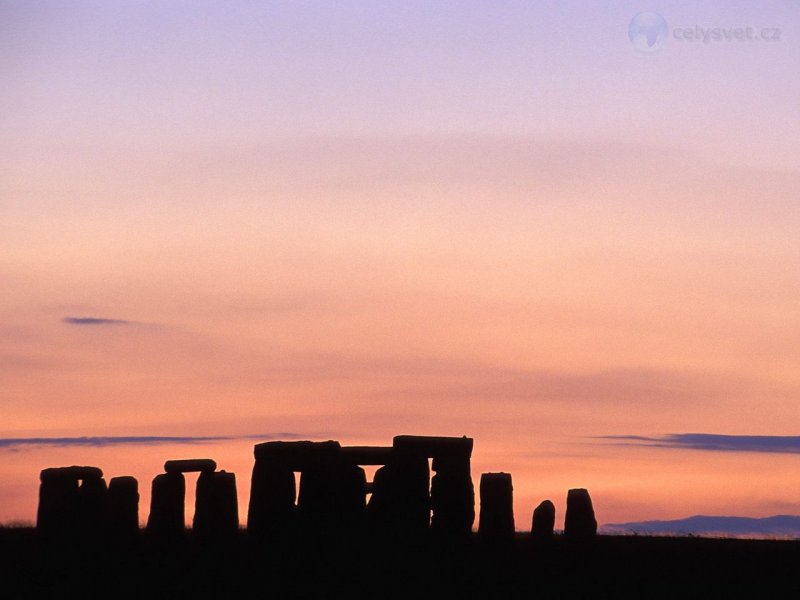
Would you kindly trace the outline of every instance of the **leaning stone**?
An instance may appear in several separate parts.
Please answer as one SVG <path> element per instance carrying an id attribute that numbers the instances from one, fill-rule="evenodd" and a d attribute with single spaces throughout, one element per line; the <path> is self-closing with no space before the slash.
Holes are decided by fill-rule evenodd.
<path id="1" fill-rule="evenodd" d="M 565 537 L 577 540 L 591 539 L 595 537 L 597 532 L 597 524 L 590 496 L 586 489 L 569 489 L 567 499 L 567 506 L 565 518 Z"/>
<path id="2" fill-rule="evenodd" d="M 532 539 L 538 541 L 545 541 L 552 540 L 553 536 L 555 521 L 555 505 L 549 500 L 544 500 L 533 510 L 531 534 Z"/>
<path id="3" fill-rule="evenodd" d="M 165 462 L 164 469 L 166 473 L 208 472 L 214 472 L 217 466 L 215 461 L 211 459 L 184 459 L 180 460 L 170 460 Z"/>
<path id="4" fill-rule="evenodd" d="M 481 475 L 480 486 L 480 511 L 479 534 L 485 539 L 495 541 L 507 541 L 513 538 L 514 532 L 513 499 L 513 492 L 512 479 L 510 473 L 485 473 Z"/>

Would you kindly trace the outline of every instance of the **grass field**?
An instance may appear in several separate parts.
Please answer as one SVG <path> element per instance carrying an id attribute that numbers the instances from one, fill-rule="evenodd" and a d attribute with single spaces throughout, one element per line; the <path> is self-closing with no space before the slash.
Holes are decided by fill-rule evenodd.
<path id="1" fill-rule="evenodd" d="M 488 545 L 475 538 L 462 545 L 446 545 L 427 542 L 409 546 L 378 544 L 364 540 L 313 542 L 255 548 L 243 534 L 224 543 L 204 543 L 189 536 L 169 544 L 150 539 L 144 533 L 128 544 L 73 542 L 47 543 L 37 538 L 35 530 L 24 528 L 0 528 L 0 549 L 3 598 L 127 597 L 262 598 L 325 597 L 384 598 L 466 597 L 505 598 L 554 598 L 567 597 L 634 598 L 669 597 L 677 598 L 790 597 L 800 592 L 800 542 L 788 541 L 624 536 L 600 536 L 591 544 L 577 546 L 558 536 L 550 545 L 536 546 L 520 533 L 511 545 Z"/>

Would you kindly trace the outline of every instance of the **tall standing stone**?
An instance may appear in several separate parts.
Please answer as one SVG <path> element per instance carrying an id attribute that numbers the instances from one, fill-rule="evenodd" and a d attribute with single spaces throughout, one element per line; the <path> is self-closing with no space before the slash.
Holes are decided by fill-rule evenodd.
<path id="1" fill-rule="evenodd" d="M 340 464 L 339 443 L 320 442 L 306 447 L 294 466 L 301 470 L 297 506 L 298 520 L 305 534 L 314 535 L 332 532 L 335 528 L 338 518 L 336 502 L 338 469 Z"/>
<path id="2" fill-rule="evenodd" d="M 216 493 L 216 503 L 218 514 L 217 520 L 219 531 L 224 535 L 235 534 L 239 529 L 239 520 L 238 497 L 235 474 L 223 470 L 214 474 Z"/>
<path id="3" fill-rule="evenodd" d="M 109 483 L 108 492 L 106 528 L 113 537 L 127 537 L 135 535 L 138 531 L 139 525 L 139 501 L 138 482 L 134 477 L 128 476 L 113 477 Z"/>
<path id="4" fill-rule="evenodd" d="M 42 470 L 37 517 L 37 530 L 46 535 L 59 535 L 68 533 L 75 526 L 78 501 L 79 480 L 56 473 L 51 472 L 46 474 Z"/>
<path id="5" fill-rule="evenodd" d="M 252 473 L 251 490 L 247 524 L 248 534 L 254 538 L 268 538 L 273 535 L 283 536 L 293 528 L 295 514 L 296 484 L 295 474 L 292 469 L 279 463 L 256 460 Z"/>
<path id="6" fill-rule="evenodd" d="M 510 473 L 485 473 L 481 475 L 480 486 L 480 509 L 479 534 L 485 539 L 495 541 L 510 541 L 513 537 L 515 528 L 513 510 L 513 492 L 512 479 Z"/>
<path id="7" fill-rule="evenodd" d="M 195 509 L 192 527 L 194 534 L 203 535 L 212 535 L 218 527 L 215 521 L 217 504 L 216 493 L 216 487 L 213 475 L 214 472 L 201 472 L 197 480 L 195 499 Z"/>
<path id="8" fill-rule="evenodd" d="M 428 532 L 430 521 L 430 498 L 429 491 L 430 471 L 427 457 L 423 454 L 402 451 L 395 453 L 388 463 L 376 471 L 372 487 L 372 495 L 367 510 L 368 523 L 371 530 L 382 535 L 387 534 L 396 539 L 411 541 L 419 538 Z"/>
<path id="9" fill-rule="evenodd" d="M 367 505 L 366 515 L 368 528 L 372 531 L 379 533 L 385 533 L 393 529 L 393 524 L 395 520 L 397 497 L 395 490 L 394 478 L 391 466 L 387 464 L 377 469 L 373 477 L 371 497 Z"/>
<path id="10" fill-rule="evenodd" d="M 342 463 L 338 486 L 338 498 L 339 510 L 345 529 L 356 530 L 385 528 L 387 515 L 392 512 L 386 510 L 386 502 L 381 506 L 383 500 L 389 500 L 385 489 L 381 491 L 381 481 L 387 471 L 386 465 L 392 462 L 394 451 L 392 447 L 364 446 L 341 447 Z M 363 465 L 376 465 L 381 467 L 376 470 L 372 483 L 368 483 Z M 368 505 L 366 497 L 368 493 L 372 494 Z M 379 525 L 383 519 L 383 526 Z"/>
<path id="11" fill-rule="evenodd" d="M 154 478 L 152 484 L 151 504 L 147 527 L 148 531 L 160 536 L 174 536 L 182 534 L 185 528 L 185 479 L 183 473 L 163 473 Z"/>
<path id="12" fill-rule="evenodd" d="M 474 493 L 470 470 L 470 460 L 473 441 L 469 438 L 400 435 L 393 439 L 394 456 L 393 461 L 400 461 L 407 457 L 412 457 L 427 464 L 427 459 L 432 458 L 432 467 L 435 474 L 430 481 L 429 503 L 425 508 L 425 521 L 430 521 L 430 530 L 440 536 L 468 536 L 475 518 Z M 420 485 L 423 480 L 421 476 L 417 476 Z M 418 522 L 423 520 L 421 515 Z"/>
<path id="13" fill-rule="evenodd" d="M 346 463 L 342 463 L 337 467 L 336 480 L 334 486 L 334 509 L 338 522 L 338 527 L 345 532 L 358 530 L 363 526 L 366 509 L 366 491 L 367 487 L 365 470 L 359 466 Z"/>
<path id="14" fill-rule="evenodd" d="M 217 472 L 202 471 L 197 482 L 195 512 L 193 522 L 193 530 L 196 535 L 216 538 L 233 536 L 238 530 L 238 504 L 235 478 L 235 474 L 223 471 Z"/>
<path id="15" fill-rule="evenodd" d="M 106 513 L 107 485 L 103 477 L 88 477 L 82 481 L 78 491 L 78 498 L 77 521 L 80 531 L 87 535 L 99 535 L 103 528 Z"/>
<path id="16" fill-rule="evenodd" d="M 463 536 L 470 534 L 475 517 L 475 497 L 473 484 L 471 479 L 469 454 L 463 452 L 452 455 L 443 455 L 434 457 L 432 463 L 435 473 L 431 482 L 431 495 L 432 515 L 431 528 L 436 534 Z"/>
<path id="17" fill-rule="evenodd" d="M 397 454 L 389 466 L 392 470 L 394 496 L 392 503 L 395 514 L 395 525 L 403 532 L 409 535 L 422 535 L 427 531 L 430 525 L 431 507 L 429 491 L 430 473 L 429 463 L 426 456 L 410 452 L 403 452 Z"/>
<path id="18" fill-rule="evenodd" d="M 102 477 L 102 472 L 99 468 L 83 466 L 72 466 L 43 469 L 40 474 L 39 506 L 37 512 L 37 529 L 46 536 L 79 535 L 97 533 L 102 522 L 105 498 L 105 483 Z"/>
<path id="19" fill-rule="evenodd" d="M 248 533 L 255 539 L 266 539 L 272 536 L 280 538 L 296 532 L 298 525 L 303 525 L 308 532 L 331 523 L 333 502 L 330 494 L 335 476 L 332 471 L 336 465 L 341 447 L 339 443 L 334 441 L 317 442 L 305 441 L 290 442 L 274 441 L 256 445 L 254 449 L 255 461 L 251 485 L 251 493 L 248 514 Z M 299 500 L 295 506 L 295 474 L 301 472 Z"/>
<path id="20" fill-rule="evenodd" d="M 597 523 L 590 496 L 586 489 L 571 489 L 568 491 L 564 533 L 567 538 L 575 540 L 587 540 L 592 539 L 596 536 L 597 530 Z"/>
<path id="21" fill-rule="evenodd" d="M 532 519 L 531 538 L 536 541 L 547 541 L 552 540 L 554 532 L 555 518 L 555 505 L 549 500 L 544 500 L 534 509 Z"/>

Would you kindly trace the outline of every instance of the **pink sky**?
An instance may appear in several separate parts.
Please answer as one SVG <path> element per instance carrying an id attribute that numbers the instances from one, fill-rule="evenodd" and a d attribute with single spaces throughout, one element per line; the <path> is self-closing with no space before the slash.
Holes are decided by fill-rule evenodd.
<path id="1" fill-rule="evenodd" d="M 236 436 L 285 433 L 310 438 L 386 444 L 398 433 L 474 436 L 474 472 L 509 470 L 514 476 L 518 528 L 526 528 L 534 505 L 550 497 L 562 514 L 568 487 L 589 487 L 602 523 L 697 514 L 800 514 L 799 457 L 792 453 L 734 452 L 612 444 L 601 436 L 705 433 L 775 436 L 798 434 L 800 386 L 800 227 L 798 153 L 800 134 L 800 10 L 791 2 L 743 3 L 620 3 L 615 5 L 487 3 L 276 4 L 158 4 L 81 2 L 72 7 L 0 3 L 0 312 L 0 438 L 106 436 Z M 39 469 L 77 462 L 140 478 L 145 518 L 150 481 L 166 459 L 207 455 L 238 477 L 242 507 L 247 502 L 253 439 L 208 444 L 102 447 L 0 447 L 0 521 L 34 519 Z M 626 36 L 630 19 L 641 10 L 657 10 L 671 27 L 770 27 L 782 30 L 778 41 L 695 43 L 670 39 L 657 54 L 637 53 Z M 125 321 L 90 325 L 65 319 L 85 317 Z"/>

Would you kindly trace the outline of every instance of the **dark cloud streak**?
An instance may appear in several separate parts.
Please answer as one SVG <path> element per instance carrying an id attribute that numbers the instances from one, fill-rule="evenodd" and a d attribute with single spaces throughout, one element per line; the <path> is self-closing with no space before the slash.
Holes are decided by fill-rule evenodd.
<path id="1" fill-rule="evenodd" d="M 685 449 L 705 451 L 740 452 L 785 453 L 800 453 L 800 436 L 739 435 L 727 435 L 703 433 L 680 433 L 657 436 L 622 435 L 618 436 L 601 436 L 600 439 L 608 440 L 622 445 Z"/>
<path id="2" fill-rule="evenodd" d="M 72 325 L 100 326 L 105 325 L 132 325 L 134 322 L 126 320 L 94 317 L 66 317 L 61 320 L 65 323 Z"/>
<path id="3" fill-rule="evenodd" d="M 0 449 L 15 449 L 23 447 L 49 446 L 54 447 L 72 447 L 76 446 L 93 447 L 100 447 L 130 445 L 196 444 L 240 440 L 253 440 L 296 439 L 304 436 L 304 434 L 281 432 L 276 433 L 229 436 L 98 436 L 76 437 L 45 437 L 23 438 L 0 438 Z"/>

